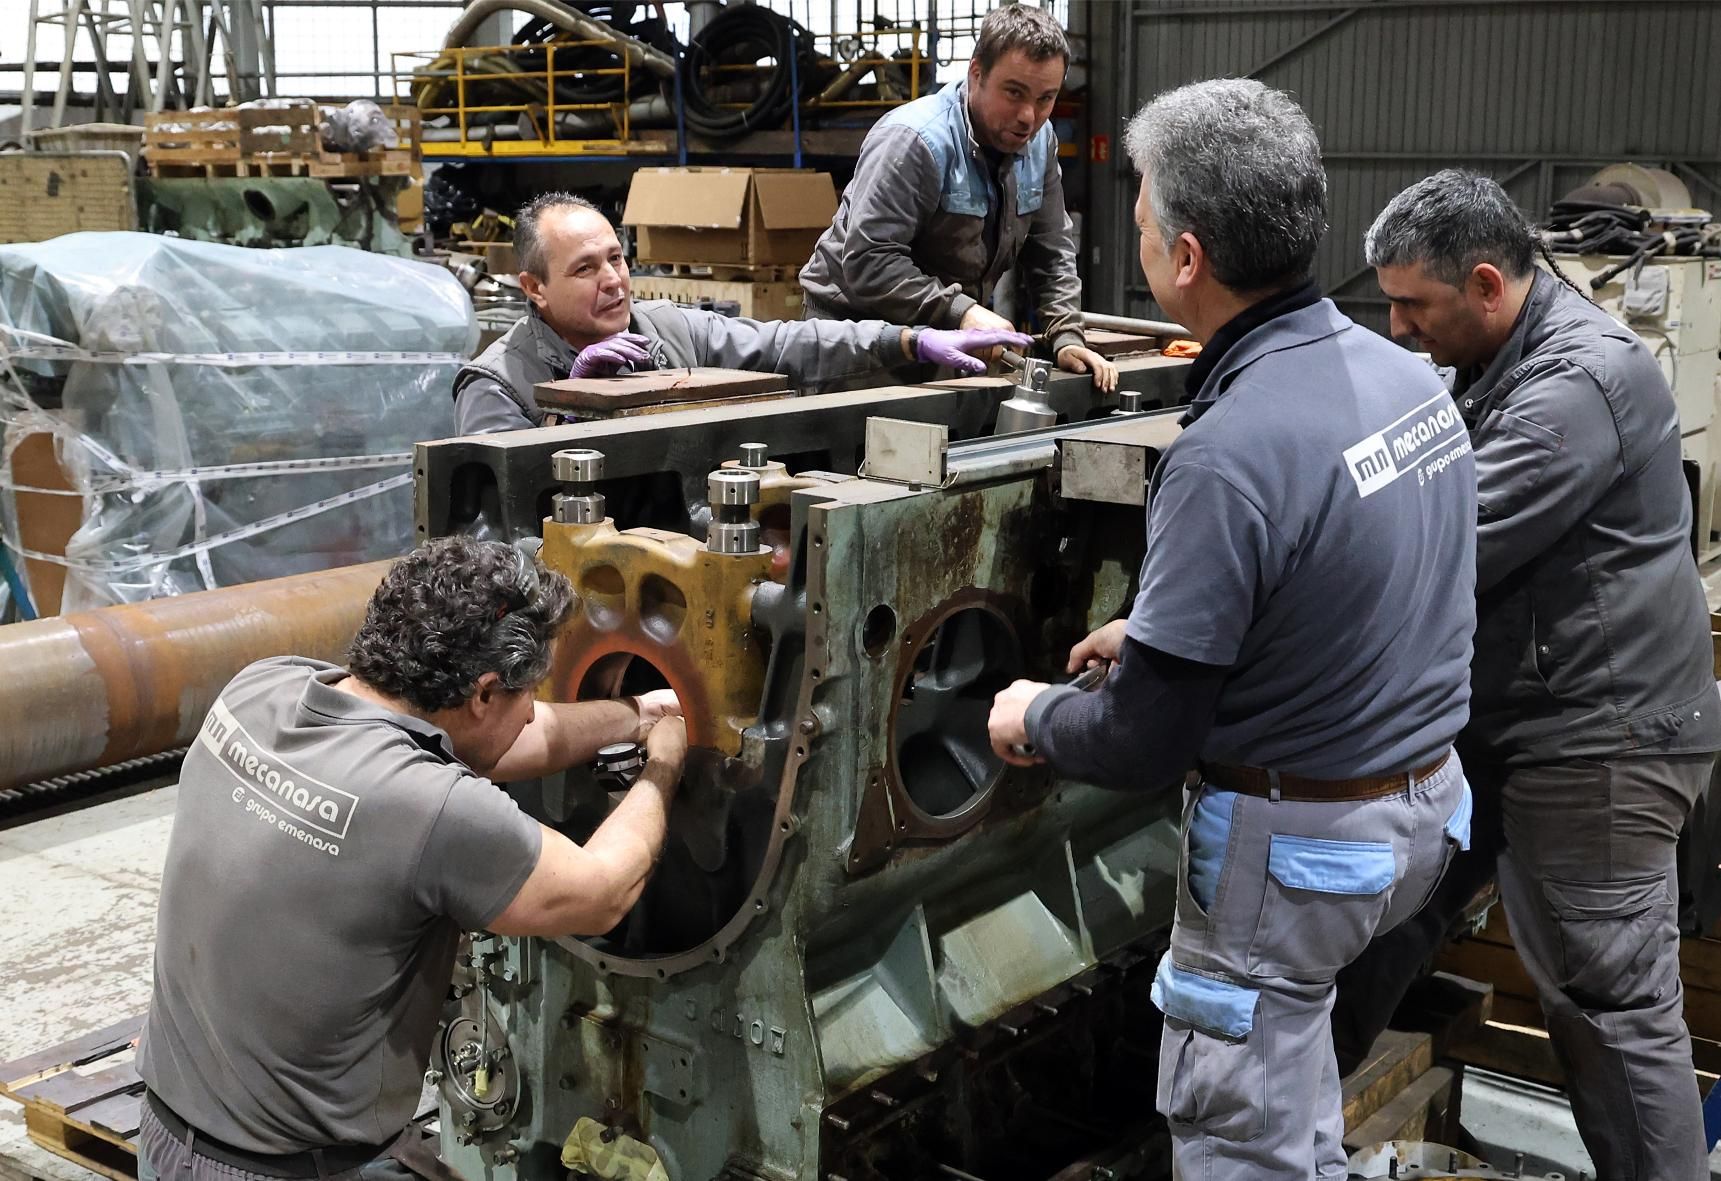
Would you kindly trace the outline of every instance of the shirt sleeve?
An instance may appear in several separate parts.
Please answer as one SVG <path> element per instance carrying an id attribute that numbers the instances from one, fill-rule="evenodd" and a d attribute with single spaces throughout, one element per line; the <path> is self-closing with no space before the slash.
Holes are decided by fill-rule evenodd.
<path id="1" fill-rule="evenodd" d="M 1528 376 L 1482 424 L 1473 441 L 1478 490 L 1477 591 L 1488 591 L 1524 563 L 1534 559 L 1590 512 L 1606 491 L 1624 474 L 1623 450 L 1616 422 L 1596 377 L 1568 361 L 1557 360 Z"/>
<path id="2" fill-rule="evenodd" d="M 1142 644 L 1185 659 L 1228 668 L 1236 662 L 1246 633 L 1279 580 L 1290 549 L 1255 503 L 1229 480 L 1203 462 L 1175 462 L 1155 492 L 1148 512 L 1148 538 L 1138 595 L 1129 619 L 1127 634 Z"/>
<path id="3" fill-rule="evenodd" d="M 449 916 L 464 930 L 484 929 L 510 904 L 536 866 L 542 842 L 541 828 L 500 788 L 487 779 L 460 773 L 449 791 L 422 849 L 415 879 L 415 898 L 429 913 Z"/>
<path id="4" fill-rule="evenodd" d="M 475 377 L 466 381 L 455 394 L 455 430 L 457 436 L 502 432 L 530 428 L 534 425 L 514 399 L 510 397 L 493 378 Z"/>
<path id="5" fill-rule="evenodd" d="M 1174 785 L 1196 762 L 1213 724 L 1227 669 L 1178 658 L 1126 638 L 1119 662 L 1101 685 L 1088 693 L 1064 685 L 1045 690 L 1032 701 L 1025 721 L 1029 740 L 1060 775 L 1116 790 L 1155 790 Z"/>
<path id="6" fill-rule="evenodd" d="M 758 321 L 695 309 L 683 309 L 698 347 L 698 363 L 706 366 L 786 374 L 794 385 L 817 387 L 840 378 L 869 373 L 907 362 L 901 350 L 901 327 L 876 320 L 838 320 Z"/>
<path id="7" fill-rule="evenodd" d="M 923 270 L 911 255 L 914 241 L 935 212 L 944 185 L 932 153 L 912 128 L 886 127 L 868 137 L 845 195 L 848 211 L 843 239 L 840 245 L 841 282 L 852 307 L 895 323 L 955 329 L 975 300 L 963 293 L 959 284 L 945 284 Z"/>
<path id="8" fill-rule="evenodd" d="M 1081 283 L 1078 272 L 1072 222 L 1067 212 L 1062 191 L 1061 170 L 1057 154 L 1057 140 L 1053 136 L 1044 181 L 1042 203 L 1033 216 L 1019 256 L 1028 288 L 1037 300 L 1044 332 L 1051 343 L 1053 355 L 1063 348 L 1087 343 L 1080 321 Z"/>

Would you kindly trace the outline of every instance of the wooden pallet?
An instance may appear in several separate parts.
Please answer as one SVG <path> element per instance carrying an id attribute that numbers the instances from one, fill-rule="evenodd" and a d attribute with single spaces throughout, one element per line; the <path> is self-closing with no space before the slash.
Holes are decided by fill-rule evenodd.
<path id="1" fill-rule="evenodd" d="M 635 299 L 666 299 L 681 305 L 697 307 L 704 303 L 734 302 L 741 316 L 761 320 L 799 320 L 804 309 L 804 294 L 798 283 L 792 280 L 769 282 L 732 281 L 709 278 L 689 278 L 678 276 L 637 276 L 632 279 L 632 292 Z"/>
<path id="2" fill-rule="evenodd" d="M 235 108 L 151 114 L 145 126 L 143 153 L 152 174 L 159 177 L 239 177 L 306 176 L 332 180 L 382 176 L 418 176 L 423 171 L 419 157 L 421 125 L 417 108 L 390 104 L 383 108 L 395 126 L 399 147 L 365 152 L 333 152 L 323 148 L 318 126 L 330 109 L 308 101 L 281 108 Z"/>
<path id="3" fill-rule="evenodd" d="M 143 153 L 153 175 L 160 176 L 183 175 L 302 175 L 318 145 L 318 107 L 308 101 L 281 108 L 234 108 L 153 113 L 146 117 Z"/>
<path id="4" fill-rule="evenodd" d="M 1442 973 L 1416 985 L 1395 1017 L 1395 1028 L 1387 1030 L 1376 1041 L 1366 1059 L 1341 1083 L 1345 1147 L 1352 1151 L 1395 1140 L 1429 1140 L 1447 1142 L 1456 1134 L 1459 1124 L 1462 1066 L 1449 1060 L 1450 1047 L 1474 1034 L 1487 1021 L 1493 998 L 1491 987 Z"/>
<path id="5" fill-rule="evenodd" d="M 48 1151 L 116 1181 L 135 1181 L 137 1174 L 137 1136 L 144 1086 L 134 1068 L 134 1052 L 145 1018 L 140 1014 L 59 1046 L 0 1065 L 0 1093 L 24 1105 L 26 1129 L 30 1139 Z"/>
<path id="6" fill-rule="evenodd" d="M 712 263 L 654 262 L 648 265 L 668 268 L 674 277 L 758 284 L 782 282 L 797 282 L 800 267 L 783 265 L 753 266 L 738 264 Z M 638 276 L 645 280 L 651 276 Z"/>

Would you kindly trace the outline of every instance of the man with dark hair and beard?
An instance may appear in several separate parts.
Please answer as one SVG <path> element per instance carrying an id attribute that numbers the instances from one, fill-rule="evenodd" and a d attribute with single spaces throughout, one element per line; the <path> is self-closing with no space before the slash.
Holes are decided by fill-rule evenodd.
<path id="1" fill-rule="evenodd" d="M 1474 450 L 1478 498 L 1476 562 L 1477 628 L 1471 676 L 1471 717 L 1457 744 L 1475 792 L 1474 846 L 1456 859 L 1430 904 L 1341 973 L 1333 1033 L 1342 1064 L 1357 1063 L 1472 897 L 1496 874 L 1517 950 L 1537 990 L 1580 1132 L 1601 1177 L 1614 1181 L 1705 1181 L 1709 1176 L 1690 1041 L 1682 1016 L 1675 866 L 1679 831 L 1710 775 L 1721 732 L 1705 598 L 1690 544 L 1692 515 L 1675 400 L 1650 349 L 1568 283 L 1534 266 L 1536 233 L 1496 181 L 1451 168 L 1411 185 L 1388 204 L 1365 236 L 1365 255 L 1389 301 L 1393 335 L 1411 338 L 1444 367 Z"/>
<path id="2" fill-rule="evenodd" d="M 373 1181 L 436 1175 L 439 1165 L 409 1132 L 461 931 L 550 936 L 606 933 L 626 915 L 643 888 L 665 839 L 666 817 L 686 755 L 686 733 L 673 693 L 558 705 L 533 698 L 573 599 L 568 580 L 507 544 L 451 537 L 425 546 L 395 563 L 374 594 L 345 669 L 293 656 L 261 660 L 239 673 L 220 694 L 184 762 L 160 899 L 153 998 L 137 1061 L 147 1088 L 139 1135 L 140 1181 L 238 1181 L 342 1175 Z M 493 782 L 531 778 L 592 759 L 601 746 L 637 738 L 645 743 L 646 765 L 624 799 L 582 847 L 530 818 Z"/>

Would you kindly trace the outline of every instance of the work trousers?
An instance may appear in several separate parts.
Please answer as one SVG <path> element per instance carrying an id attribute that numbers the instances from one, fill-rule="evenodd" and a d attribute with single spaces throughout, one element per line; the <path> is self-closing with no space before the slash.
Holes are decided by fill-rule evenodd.
<path id="1" fill-rule="evenodd" d="M 1459 911 L 1498 869 L 1501 897 L 1521 960 L 1537 991 L 1554 1050 L 1565 1074 L 1574 1117 L 1601 1181 L 1707 1181 L 1709 1174 L 1679 975 L 1676 858 L 1679 830 L 1709 778 L 1714 755 L 1576 759 L 1530 767 L 1508 768 L 1471 762 L 1468 770 L 1477 795 L 1474 847 L 1459 858 L 1424 912 L 1378 940 L 1339 979 L 1340 996 L 1333 1026 L 1341 1062 L 1353 1063 L 1385 1027 L 1403 994 L 1440 946 Z"/>
<path id="2" fill-rule="evenodd" d="M 283 1181 L 278 1177 L 242 1169 L 196 1152 L 196 1141 L 187 1145 L 161 1123 L 146 1102 L 141 1109 L 138 1137 L 138 1181 Z M 415 1173 L 393 1157 L 381 1155 L 356 1167 L 328 1174 L 312 1181 L 420 1181 Z"/>
<path id="3" fill-rule="evenodd" d="M 1371 936 L 1416 912 L 1437 883 L 1453 852 L 1467 837 L 1470 801 L 1459 760 L 1452 756 L 1438 771 L 1393 795 L 1365 801 L 1295 802 L 1242 795 L 1204 786 L 1188 793 L 1184 819 L 1184 847 L 1171 945 L 1156 974 L 1152 997 L 1166 1016 L 1160 1056 L 1157 1107 L 1168 1119 L 1174 1147 L 1174 1176 L 1182 1181 L 1294 1181 L 1345 1177 L 1340 1087 L 1328 1024 L 1336 973 L 1367 946 Z"/>

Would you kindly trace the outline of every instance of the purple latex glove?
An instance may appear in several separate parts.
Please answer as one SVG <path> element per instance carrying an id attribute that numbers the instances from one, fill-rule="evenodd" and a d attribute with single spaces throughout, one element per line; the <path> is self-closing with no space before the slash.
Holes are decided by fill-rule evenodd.
<path id="1" fill-rule="evenodd" d="M 616 334 L 586 347 L 578 353 L 568 375 L 569 379 L 612 376 L 624 369 L 648 365 L 651 359 L 646 349 L 650 339 L 640 334 L 626 332 Z"/>
<path id="2" fill-rule="evenodd" d="M 920 330 L 915 345 L 916 358 L 920 361 L 952 368 L 965 375 L 981 374 L 986 370 L 986 362 L 973 354 L 1001 345 L 1023 350 L 1032 345 L 1032 337 L 1021 333 L 999 329 L 975 329 L 941 330 L 927 328 Z"/>

